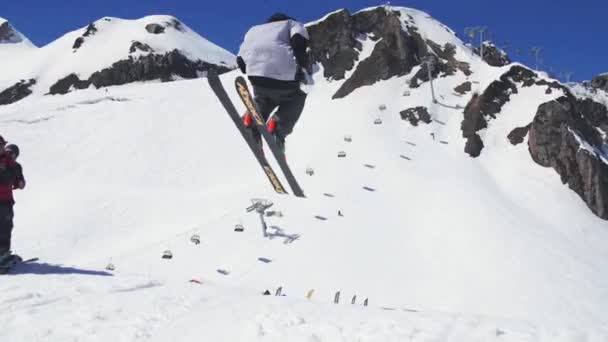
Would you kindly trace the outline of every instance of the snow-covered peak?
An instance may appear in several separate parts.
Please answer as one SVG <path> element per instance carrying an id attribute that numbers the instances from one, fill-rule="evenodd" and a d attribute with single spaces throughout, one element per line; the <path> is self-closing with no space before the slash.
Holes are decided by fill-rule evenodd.
<path id="1" fill-rule="evenodd" d="M 35 94 L 64 93 L 73 88 L 71 83 L 59 87 L 62 91 L 54 91 L 50 89 L 68 77 L 80 85 L 75 88 L 87 88 L 92 82 L 96 87 L 140 81 L 161 79 L 165 80 L 196 77 L 198 73 L 215 66 L 223 71 L 235 68 L 235 56 L 228 51 L 212 43 L 195 32 L 175 17 L 164 15 L 155 15 L 133 20 L 129 20 L 111 17 L 104 17 L 86 26 L 68 33 L 45 46 L 25 58 L 11 51 L 7 52 L 0 69 L 0 91 L 23 79 L 37 79 Z M 123 65 L 121 70 L 136 68 L 134 64 L 138 63 L 148 65 L 139 69 L 148 70 L 138 74 L 102 76 L 105 79 L 94 82 L 89 78 L 94 74 L 112 68 L 117 63 L 129 63 L 129 67 Z M 175 71 L 187 70 L 188 76 Z M 19 58 L 8 58 L 15 56 Z"/>

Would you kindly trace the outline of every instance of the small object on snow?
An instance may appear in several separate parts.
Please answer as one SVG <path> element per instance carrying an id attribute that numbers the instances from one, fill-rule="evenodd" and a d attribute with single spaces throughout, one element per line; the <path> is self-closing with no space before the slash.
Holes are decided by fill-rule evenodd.
<path id="1" fill-rule="evenodd" d="M 496 329 L 496 336 L 499 337 L 505 334 L 505 331 L 498 329 Z"/>
<path id="2" fill-rule="evenodd" d="M 314 293 L 314 289 L 310 289 L 312 290 L 309 290 L 306 296 L 306 297 L 309 301 L 312 297 Z"/>
<path id="3" fill-rule="evenodd" d="M 385 108 L 387 108 L 385 104 L 381 104 L 379 107 L 379 110 L 383 111 L 387 109 Z"/>
<path id="4" fill-rule="evenodd" d="M 412 159 L 404 155 L 400 155 L 400 157 L 407 160 L 411 160 Z"/>
<path id="5" fill-rule="evenodd" d="M 385 307 L 381 307 L 381 309 L 389 311 L 393 311 L 397 310 L 395 308 Z"/>
<path id="6" fill-rule="evenodd" d="M 343 217 L 344 216 L 340 210 L 338 210 L 338 216 Z"/>
<path id="7" fill-rule="evenodd" d="M 230 272 L 226 270 L 222 269 L 218 269 L 217 272 L 223 275 L 229 275 Z"/>
<path id="8" fill-rule="evenodd" d="M 348 135 L 344 137 L 344 141 L 347 142 L 352 142 L 352 137 L 349 135 Z"/>
<path id="9" fill-rule="evenodd" d="M 380 118 L 378 118 L 374 120 L 374 124 L 377 125 L 381 125 L 382 123 L 382 119 Z"/>
<path id="10" fill-rule="evenodd" d="M 194 283 L 197 284 L 202 285 L 202 282 L 198 280 L 194 279 L 189 280 L 190 283 Z"/>
<path id="11" fill-rule="evenodd" d="M 368 306 L 368 299 L 367 297 L 364 301 L 363 305 L 366 306 Z"/>
<path id="12" fill-rule="evenodd" d="M 271 263 L 272 261 L 272 260 L 267 258 L 261 257 L 257 259 L 259 260 L 258 261 L 265 263 Z"/>
<path id="13" fill-rule="evenodd" d="M 431 132 L 430 134 L 433 140 L 435 140 L 435 133 Z"/>
<path id="14" fill-rule="evenodd" d="M 342 158 L 346 157 L 346 152 L 344 151 L 340 151 L 338 154 L 338 158 Z"/>
<path id="15" fill-rule="evenodd" d="M 282 287 L 278 287 L 275 293 L 275 296 L 281 296 L 282 294 Z"/>
<path id="16" fill-rule="evenodd" d="M 358 296 L 355 295 L 352 297 L 351 304 L 355 305 L 353 304 L 356 304 L 356 297 Z"/>
<path id="17" fill-rule="evenodd" d="M 197 245 L 200 244 L 201 240 L 200 242 L 200 236 L 196 234 L 194 234 L 191 238 L 191 242 Z"/>
<path id="18" fill-rule="evenodd" d="M 270 296 L 271 294 L 269 290 L 268 289 L 262 294 L 265 296 Z"/>
<path id="19" fill-rule="evenodd" d="M 363 189 L 367 191 L 374 192 L 377 190 L 375 189 L 370 187 L 364 186 Z"/>
<path id="20" fill-rule="evenodd" d="M 334 198 L 335 196 L 333 194 L 327 193 L 322 194 L 327 197 Z"/>
<path id="21" fill-rule="evenodd" d="M 106 267 L 105 269 L 109 271 L 114 271 L 115 269 L 115 265 L 111 263 L 109 263 Z"/>
<path id="22" fill-rule="evenodd" d="M 173 257 L 173 255 L 171 251 L 169 250 L 165 250 L 163 253 L 163 254 L 162 258 L 165 259 L 172 259 Z"/>
<path id="23" fill-rule="evenodd" d="M 327 219 L 327 218 L 322 216 L 316 215 L 315 218 L 322 221 L 326 221 Z"/>
<path id="24" fill-rule="evenodd" d="M 311 168 L 307 168 L 306 170 L 306 174 L 310 176 L 314 175 L 314 170 Z"/>
<path id="25" fill-rule="evenodd" d="M 280 211 L 268 211 L 264 214 L 268 217 L 283 217 L 283 213 Z"/>
<path id="26" fill-rule="evenodd" d="M 338 304 L 339 303 L 340 295 L 340 291 L 337 291 L 334 298 L 334 304 Z"/>
<path id="27" fill-rule="evenodd" d="M 440 143 L 444 144 L 448 144 L 448 142 L 446 141 L 440 141 Z"/>
<path id="28" fill-rule="evenodd" d="M 403 308 L 402 310 L 406 312 L 418 313 L 417 312 L 419 311 L 411 309 Z"/>
<path id="29" fill-rule="evenodd" d="M 242 224 L 239 224 L 235 225 L 234 231 L 237 232 L 243 232 L 244 230 L 244 226 Z"/>
<path id="30" fill-rule="evenodd" d="M 406 143 L 412 146 L 418 146 L 416 144 L 412 142 L 406 141 Z"/>
<path id="31" fill-rule="evenodd" d="M 442 125 L 445 125 L 445 122 L 435 119 L 432 120 Z"/>
<path id="32" fill-rule="evenodd" d="M 368 168 L 373 169 L 375 168 L 375 166 L 370 164 L 364 164 L 364 166 Z"/>
<path id="33" fill-rule="evenodd" d="M 411 95 L 411 92 L 408 90 L 406 90 L 403 92 L 403 96 L 406 97 Z"/>

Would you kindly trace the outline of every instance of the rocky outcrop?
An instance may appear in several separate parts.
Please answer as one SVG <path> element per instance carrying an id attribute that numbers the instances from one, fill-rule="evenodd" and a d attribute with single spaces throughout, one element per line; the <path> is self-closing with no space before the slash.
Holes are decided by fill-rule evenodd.
<path id="1" fill-rule="evenodd" d="M 133 41 L 129 50 L 129 53 L 134 53 L 138 51 L 138 50 L 144 52 L 152 52 L 154 51 L 148 44 L 142 43 L 138 41 Z"/>
<path id="2" fill-rule="evenodd" d="M 556 82 L 548 82 L 544 80 L 538 80 L 538 75 L 532 71 L 520 65 L 515 65 L 508 70 L 505 74 L 501 75 L 500 79 L 491 83 L 484 91 L 481 95 L 475 94 L 464 109 L 464 118 L 461 124 L 461 128 L 463 133 L 463 137 L 467 139 L 467 146 L 464 151 L 473 157 L 479 157 L 483 148 L 483 143 L 481 138 L 476 132 L 487 127 L 489 120 L 494 119 L 501 112 L 502 108 L 510 99 L 511 95 L 518 93 L 518 85 L 522 87 L 529 87 L 534 85 L 541 86 L 545 86 L 549 89 L 562 89 L 566 92 L 568 90 Z"/>
<path id="3" fill-rule="evenodd" d="M 592 79 L 590 83 L 591 87 L 608 92 L 608 74 L 603 74 Z"/>
<path id="4" fill-rule="evenodd" d="M 8 21 L 6 21 L 1 24 L 0 25 L 0 43 L 18 43 L 22 41 L 23 40 L 21 36 L 15 31 Z"/>
<path id="5" fill-rule="evenodd" d="M 344 79 L 346 71 L 353 69 L 362 47 L 360 40 L 370 39 L 376 42 L 375 46 L 370 56 L 359 63 L 352 74 L 332 98 L 343 98 L 359 87 L 373 84 L 379 81 L 409 73 L 414 66 L 420 64 L 420 57 L 426 54 L 426 48 L 424 43 L 413 27 L 408 33 L 402 29 L 402 20 L 399 12 L 388 11 L 383 8 L 377 8 L 372 10 L 360 12 L 352 16 L 346 9 L 332 14 L 319 23 L 309 26 L 308 30 L 311 37 L 311 49 L 314 60 L 323 65 L 325 78 L 337 80 Z"/>
<path id="6" fill-rule="evenodd" d="M 184 30 L 183 24 L 180 21 L 175 18 L 171 18 L 170 20 L 162 23 L 153 23 L 146 25 L 145 29 L 150 33 L 153 34 L 162 34 L 165 32 L 166 28 L 172 28 L 179 31 L 184 32 L 185 28 Z"/>
<path id="7" fill-rule="evenodd" d="M 13 103 L 19 101 L 28 96 L 33 92 L 30 87 L 36 84 L 36 80 L 34 79 L 27 80 L 22 80 L 14 85 L 0 92 L 0 105 L 4 105 Z"/>
<path id="8" fill-rule="evenodd" d="M 463 95 L 471 91 L 472 89 L 472 83 L 469 81 L 467 81 L 454 88 L 454 91 L 459 94 Z"/>
<path id="9" fill-rule="evenodd" d="M 85 31 L 80 37 L 76 38 L 74 42 L 72 47 L 75 53 L 84 43 L 86 37 L 94 36 L 93 35 L 98 31 L 94 23 L 90 23 L 85 30 Z"/>
<path id="10" fill-rule="evenodd" d="M 174 50 L 164 55 L 151 54 L 119 61 L 115 63 L 110 67 L 94 73 L 86 80 L 82 80 L 75 74 L 70 75 L 60 80 L 50 88 L 49 94 L 65 94 L 72 89 L 84 89 L 92 85 L 98 88 L 116 85 L 121 85 L 133 82 L 155 80 L 159 79 L 164 82 L 173 80 L 177 77 L 190 79 L 199 77 L 201 73 L 211 70 L 215 70 L 219 75 L 231 70 L 230 68 L 200 61 L 192 61 L 185 56 L 178 50 Z"/>
<path id="11" fill-rule="evenodd" d="M 164 33 L 165 29 L 165 27 L 159 24 L 154 23 L 146 25 L 145 29 L 150 33 L 153 34 L 160 34 Z"/>
<path id="12" fill-rule="evenodd" d="M 516 145 L 521 144 L 524 140 L 529 131 L 530 125 L 530 124 L 523 127 L 518 127 L 513 130 L 509 133 L 507 137 L 511 144 Z"/>
<path id="13" fill-rule="evenodd" d="M 579 195 L 596 215 L 604 219 L 608 219 L 608 142 L 605 135 L 600 132 L 608 132 L 608 110 L 605 106 L 588 99 L 580 100 L 569 94 L 556 100 L 545 103 L 540 106 L 530 128 L 528 143 L 530 153 L 534 161 L 543 166 L 553 168 L 560 175 L 562 182 Z"/>
<path id="14" fill-rule="evenodd" d="M 478 55 L 482 57 L 485 62 L 491 66 L 499 67 L 511 64 L 511 60 L 505 51 L 499 48 L 491 42 L 487 41 L 483 43 L 483 56 L 481 56 L 481 49 L 479 47 L 474 49 L 474 52 Z"/>
<path id="15" fill-rule="evenodd" d="M 434 78 L 455 75 L 458 70 L 462 71 L 467 76 L 471 74 L 469 63 L 459 61 L 455 58 L 456 46 L 450 43 L 446 43 L 443 47 L 430 40 L 426 40 L 426 44 L 432 50 L 433 54 L 427 56 L 427 63 L 424 63 L 419 70 L 410 81 L 410 88 L 418 88 L 423 83 L 429 81 L 429 60 L 431 65 L 431 77 Z"/>
<path id="16" fill-rule="evenodd" d="M 432 120 L 427 108 L 422 106 L 411 108 L 401 111 L 400 114 L 402 119 L 410 122 L 414 126 L 418 126 L 419 122 L 423 122 L 427 124 L 431 123 Z"/>

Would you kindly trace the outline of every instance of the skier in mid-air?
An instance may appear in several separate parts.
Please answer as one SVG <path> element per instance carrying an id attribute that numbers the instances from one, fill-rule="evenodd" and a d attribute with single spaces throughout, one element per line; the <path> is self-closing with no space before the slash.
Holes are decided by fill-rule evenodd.
<path id="1" fill-rule="evenodd" d="M 13 207 L 15 202 L 13 196 L 13 190 L 18 189 L 23 189 L 25 186 L 25 180 L 23 176 L 22 167 L 16 160 L 19 155 L 19 148 L 13 144 L 6 145 L 6 141 L 0 136 L 0 264 L 5 260 L 11 257 L 11 238 L 13 226 L 13 215 L 14 217 Z"/>
<path id="2" fill-rule="evenodd" d="M 303 24 L 284 14 L 278 13 L 271 16 L 265 24 L 254 26 L 248 31 L 240 48 L 237 64 L 242 72 L 247 75 L 253 87 L 254 100 L 260 113 L 267 122 L 267 129 L 275 138 L 278 146 L 284 151 L 285 147 L 285 138 L 291 133 L 303 110 L 307 95 L 300 87 L 301 83 L 306 81 L 306 73 L 311 74 L 311 61 L 307 52 L 309 36 Z M 256 142 L 261 145 L 261 136 L 252 122 L 252 116 L 248 111 L 243 117 L 244 125 L 252 128 L 252 134 Z M 269 117 L 278 106 L 278 110 L 269 121 Z"/>

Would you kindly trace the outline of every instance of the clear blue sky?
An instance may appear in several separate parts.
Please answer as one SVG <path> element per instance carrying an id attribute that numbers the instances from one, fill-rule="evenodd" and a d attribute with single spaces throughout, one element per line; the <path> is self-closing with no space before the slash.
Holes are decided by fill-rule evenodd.
<path id="1" fill-rule="evenodd" d="M 474 0 L 395 0 L 390 5 L 411 7 L 426 11 L 434 17 L 454 29 L 462 37 L 465 26 L 487 25 L 492 32 L 494 40 L 501 44 L 508 42 L 511 47 L 510 53 L 514 59 L 533 65 L 527 51 L 533 46 L 541 46 L 545 49 L 544 58 L 544 70 L 575 72 L 574 79 L 583 80 L 608 71 L 608 46 L 606 42 L 608 14 L 608 0 L 506 0 L 502 1 Z M 177 17 L 206 38 L 227 49 L 236 52 L 243 35 L 250 26 L 259 23 L 276 11 L 284 12 L 302 21 L 312 21 L 338 8 L 347 8 L 352 11 L 383 4 L 379 1 L 361 0 L 338 1 L 334 0 L 307 1 L 287 0 L 213 0 L 209 1 L 193 0 L 108 0 L 98 1 L 76 0 L 4 1 L 0 9 L 0 16 L 9 20 L 23 33 L 39 46 L 46 44 L 67 32 L 76 29 L 104 16 L 127 18 L 137 18 L 152 14 L 169 14 Z M 514 55 L 516 47 L 525 52 L 518 56 Z"/>

